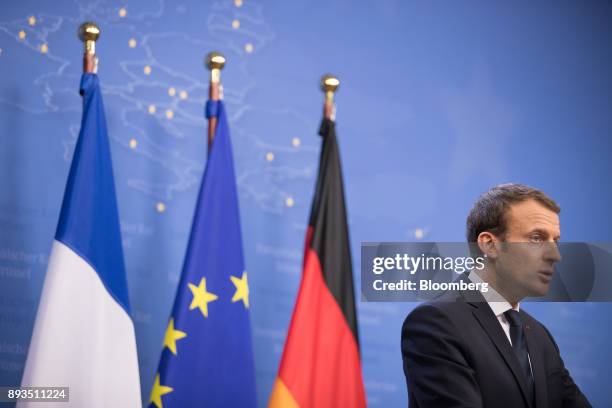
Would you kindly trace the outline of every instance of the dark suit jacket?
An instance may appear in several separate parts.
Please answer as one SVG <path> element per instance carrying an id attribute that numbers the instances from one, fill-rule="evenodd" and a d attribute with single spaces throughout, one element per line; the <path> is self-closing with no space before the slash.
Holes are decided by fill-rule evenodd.
<path id="1" fill-rule="evenodd" d="M 410 313 L 403 324 L 401 342 L 403 365 L 408 387 L 410 408 L 476 407 L 507 408 L 591 407 L 589 403 L 572 379 L 565 367 L 554 339 L 545 327 L 521 308 L 520 314 L 525 325 L 525 335 L 531 363 L 535 386 L 535 404 L 527 397 L 525 380 L 511 346 L 498 320 L 480 292 L 463 292 L 455 291 L 444 294 L 441 299 L 421 305 Z"/>

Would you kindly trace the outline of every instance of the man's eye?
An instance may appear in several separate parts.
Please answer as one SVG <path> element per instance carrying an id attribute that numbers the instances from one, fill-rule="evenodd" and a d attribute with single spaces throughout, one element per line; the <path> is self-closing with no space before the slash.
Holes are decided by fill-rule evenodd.
<path id="1" fill-rule="evenodd" d="M 538 234 L 534 235 L 533 234 L 530 238 L 530 241 L 536 243 L 542 242 L 542 236 Z"/>

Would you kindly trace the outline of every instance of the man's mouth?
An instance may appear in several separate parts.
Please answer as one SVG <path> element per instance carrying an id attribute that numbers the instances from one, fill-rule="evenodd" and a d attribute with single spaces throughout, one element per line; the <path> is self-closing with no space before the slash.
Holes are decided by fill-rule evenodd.
<path id="1" fill-rule="evenodd" d="M 549 283 L 552 279 L 554 272 L 554 270 L 540 270 L 539 272 L 538 270 L 538 275 L 543 282 L 545 283 Z"/>

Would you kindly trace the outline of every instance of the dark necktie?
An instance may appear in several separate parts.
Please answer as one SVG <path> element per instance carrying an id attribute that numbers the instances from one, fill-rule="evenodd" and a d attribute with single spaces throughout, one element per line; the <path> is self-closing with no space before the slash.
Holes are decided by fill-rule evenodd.
<path id="1" fill-rule="evenodd" d="M 528 392 L 528 396 L 534 402 L 534 383 L 529 362 L 528 351 L 524 334 L 524 327 L 519 313 L 515 310 L 507 310 L 504 314 L 510 325 L 510 336 L 514 352 L 525 376 Z"/>

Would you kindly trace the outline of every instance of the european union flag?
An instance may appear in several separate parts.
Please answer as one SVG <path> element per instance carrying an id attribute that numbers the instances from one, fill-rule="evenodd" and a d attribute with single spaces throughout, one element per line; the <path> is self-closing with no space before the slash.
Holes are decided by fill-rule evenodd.
<path id="1" fill-rule="evenodd" d="M 150 407 L 256 407 L 255 379 L 249 318 L 249 297 L 248 274 L 245 268 L 242 247 L 238 202 L 229 130 L 224 106 L 221 101 L 209 101 L 206 110 L 207 117 L 217 117 L 217 125 L 200 190 L 184 265 L 171 317 L 167 328 L 158 372 L 155 377 L 150 402 Z"/>

